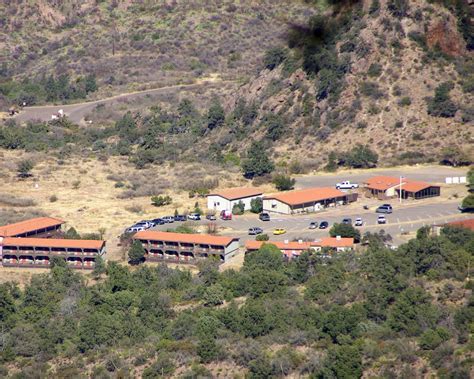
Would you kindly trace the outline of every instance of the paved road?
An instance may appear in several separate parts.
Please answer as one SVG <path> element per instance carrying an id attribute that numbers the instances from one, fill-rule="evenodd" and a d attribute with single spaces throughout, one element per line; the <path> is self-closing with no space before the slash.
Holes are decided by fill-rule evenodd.
<path id="1" fill-rule="evenodd" d="M 297 179 L 296 188 L 305 188 L 317 186 L 334 186 L 338 181 L 349 180 L 352 182 L 361 184 L 366 180 L 376 175 L 380 175 L 398 177 L 403 176 L 413 180 L 427 181 L 433 183 L 444 183 L 446 177 L 461 176 L 466 176 L 467 172 L 467 168 L 458 168 L 446 166 L 416 166 L 406 169 L 375 169 L 370 171 L 366 170 L 364 173 L 352 172 L 342 173 L 336 176 L 333 174 L 323 174 L 306 176 Z"/>
<path id="2" fill-rule="evenodd" d="M 364 222 L 364 226 L 360 228 L 362 234 L 367 231 L 376 232 L 383 229 L 393 237 L 393 243 L 397 245 L 405 241 L 402 233 L 413 232 L 425 225 L 442 224 L 447 222 L 474 217 L 468 214 L 462 214 L 457 210 L 458 202 L 449 202 L 438 204 L 429 201 L 425 201 L 421 203 L 407 202 L 400 205 L 396 201 L 392 201 L 394 209 L 393 213 L 386 216 L 387 224 L 378 226 L 377 221 L 378 214 L 375 213 L 374 208 L 365 211 L 360 203 L 327 210 L 318 213 L 302 215 L 272 215 L 270 222 L 261 222 L 256 215 L 234 216 L 234 220 L 228 221 L 217 220 L 215 224 L 226 228 L 222 234 L 240 237 L 243 241 L 256 238 L 252 236 L 248 236 L 247 231 L 249 227 L 256 226 L 262 227 L 272 240 L 279 240 L 310 239 L 323 237 L 328 235 L 328 230 L 309 230 L 309 223 L 313 221 L 320 222 L 324 220 L 329 222 L 330 226 L 346 217 L 350 217 L 353 221 L 360 216 Z M 276 227 L 286 229 L 287 233 L 283 235 L 273 236 L 272 232 Z M 155 229 L 164 230 L 175 227 L 182 223 L 174 223 L 160 226 Z M 199 222 L 190 221 L 191 224 L 208 224 L 206 219 Z"/>
<path id="3" fill-rule="evenodd" d="M 21 123 L 30 120 L 50 121 L 52 114 L 57 113 L 61 108 L 65 113 L 66 115 L 73 123 L 84 124 L 84 117 L 92 111 L 98 104 L 111 104 L 126 100 L 130 100 L 144 96 L 162 94 L 170 91 L 174 91 L 182 89 L 193 89 L 205 86 L 210 86 L 223 83 L 224 81 L 215 78 L 211 78 L 208 80 L 204 79 L 200 82 L 195 84 L 171 86 L 118 95 L 110 98 L 95 101 L 66 105 L 57 105 L 39 106 L 25 107 L 19 114 L 15 116 L 15 119 Z"/>

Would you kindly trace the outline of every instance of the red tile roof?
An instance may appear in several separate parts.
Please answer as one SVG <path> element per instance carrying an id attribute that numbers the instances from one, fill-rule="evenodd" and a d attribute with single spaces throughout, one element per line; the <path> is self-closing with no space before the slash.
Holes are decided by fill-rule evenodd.
<path id="1" fill-rule="evenodd" d="M 5 237 L 1 243 L 4 246 L 34 247 L 69 248 L 92 249 L 101 249 L 105 246 L 105 241 L 101 240 L 84 240 L 62 239 L 38 238 L 25 238 Z"/>
<path id="2" fill-rule="evenodd" d="M 433 186 L 429 183 L 417 181 L 407 181 L 406 183 L 402 184 L 402 190 L 404 190 L 408 192 L 413 192 L 415 193 L 422 190 L 429 188 Z"/>
<path id="3" fill-rule="evenodd" d="M 352 238 L 324 237 L 324 238 L 313 240 L 315 241 L 304 241 L 300 242 L 296 241 L 290 241 L 286 242 L 282 241 L 271 241 L 267 242 L 257 241 L 248 241 L 244 244 L 247 250 L 257 250 L 261 247 L 263 243 L 268 243 L 274 245 L 281 250 L 297 250 L 304 251 L 309 249 L 313 247 L 326 247 L 335 248 L 342 247 L 349 248 L 354 246 L 354 239 Z"/>
<path id="4" fill-rule="evenodd" d="M 365 182 L 367 188 L 384 191 L 390 188 L 395 186 L 399 186 L 400 182 L 400 178 L 387 176 L 376 176 L 369 179 Z M 406 178 L 402 179 L 402 183 L 406 183 Z"/>
<path id="5" fill-rule="evenodd" d="M 179 233 L 169 232 L 153 231 L 147 230 L 145 231 L 141 231 L 136 233 L 133 238 L 140 240 L 153 240 L 158 241 L 177 242 L 197 244 L 214 245 L 223 246 L 227 246 L 234 241 L 239 240 L 239 238 L 233 237 L 216 236 L 212 235 L 200 234 L 195 234 Z"/>
<path id="6" fill-rule="evenodd" d="M 337 198 L 346 196 L 343 192 L 334 188 L 328 187 L 322 187 L 320 188 L 312 188 L 279 193 L 273 195 L 265 196 L 264 199 L 274 199 L 280 201 L 289 205 L 299 205 L 299 204 L 315 202 L 324 200 L 329 199 Z"/>
<path id="7" fill-rule="evenodd" d="M 290 241 L 286 243 L 282 241 L 270 241 L 266 242 L 258 241 L 246 241 L 245 246 L 247 250 L 257 250 L 265 243 L 271 244 L 275 245 L 278 249 L 283 250 L 299 250 L 304 251 L 310 249 L 311 245 L 310 242 L 303 241 L 302 243 L 295 241 Z"/>
<path id="8" fill-rule="evenodd" d="M 39 218 L 35 218 L 8 225 L 0 226 L 0 236 L 5 237 L 12 237 L 23 234 L 28 232 L 32 232 L 49 227 L 58 226 L 65 223 L 62 220 L 48 217 L 41 217 Z"/>
<path id="9" fill-rule="evenodd" d="M 235 188 L 227 189 L 215 192 L 208 195 L 209 196 L 219 196 L 224 198 L 228 200 L 235 200 L 250 197 L 262 195 L 264 191 L 258 190 L 260 189 L 245 187 L 240 188 Z"/>
<path id="10" fill-rule="evenodd" d="M 390 188 L 400 186 L 400 177 L 381 176 L 377 176 L 369 179 L 365 182 L 367 188 L 376 190 L 385 191 Z M 434 186 L 431 184 L 426 182 L 418 181 L 414 181 L 407 178 L 402 178 L 402 190 L 409 192 L 417 192 L 422 190 Z"/>
<path id="11" fill-rule="evenodd" d="M 470 229 L 470 230 L 474 231 L 474 219 L 467 219 L 469 220 L 465 220 L 459 221 L 449 222 L 448 225 L 457 226 L 458 226 Z"/>

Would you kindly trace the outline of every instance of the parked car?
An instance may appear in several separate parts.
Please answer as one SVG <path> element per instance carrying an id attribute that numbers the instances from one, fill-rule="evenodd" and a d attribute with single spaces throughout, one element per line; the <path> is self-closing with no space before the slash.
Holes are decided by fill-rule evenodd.
<path id="1" fill-rule="evenodd" d="M 125 233 L 128 234 L 146 230 L 146 229 L 143 225 L 139 226 L 133 225 L 135 226 L 128 227 L 130 228 L 125 229 Z"/>
<path id="2" fill-rule="evenodd" d="M 222 210 L 220 214 L 220 218 L 223 220 L 232 220 L 232 212 L 228 210 Z"/>
<path id="3" fill-rule="evenodd" d="M 318 222 L 311 222 L 309 225 L 309 229 L 316 229 L 318 226 Z"/>
<path id="4" fill-rule="evenodd" d="M 344 218 L 342 221 L 343 225 L 344 224 L 352 225 L 352 219 L 350 218 Z"/>
<path id="5" fill-rule="evenodd" d="M 282 228 L 276 228 L 273 232 L 274 235 L 281 235 L 286 233 L 286 230 Z"/>
<path id="6" fill-rule="evenodd" d="M 165 216 L 161 218 L 167 223 L 173 223 L 175 221 L 174 216 Z"/>
<path id="7" fill-rule="evenodd" d="M 354 226 L 358 227 L 363 226 L 364 222 L 363 222 L 362 218 L 358 217 L 358 219 L 357 217 L 354 223 Z"/>
<path id="8" fill-rule="evenodd" d="M 319 229 L 325 229 L 329 227 L 329 223 L 326 221 L 321 221 L 319 225 Z"/>
<path id="9" fill-rule="evenodd" d="M 150 221 L 154 224 L 154 226 L 158 225 L 162 225 L 166 223 L 163 219 L 159 218 L 157 218 Z"/>
<path id="10" fill-rule="evenodd" d="M 174 220 L 178 222 L 178 221 L 181 222 L 186 221 L 186 216 L 184 215 L 176 215 L 174 218 Z"/>
<path id="11" fill-rule="evenodd" d="M 387 221 L 384 215 L 379 215 L 377 221 L 378 224 L 386 224 Z"/>
<path id="12" fill-rule="evenodd" d="M 152 222 L 151 222 L 147 220 L 143 220 L 138 222 L 131 226 L 142 226 L 146 229 L 147 229 L 153 226 Z"/>
<path id="13" fill-rule="evenodd" d="M 376 209 L 376 213 L 382 213 L 391 214 L 393 210 L 392 206 L 388 204 L 383 204 Z"/>
<path id="14" fill-rule="evenodd" d="M 201 218 L 200 214 L 196 213 L 192 213 L 188 215 L 188 219 L 191 220 L 196 221 L 201 220 Z"/>
<path id="15" fill-rule="evenodd" d="M 463 213 L 469 213 L 474 212 L 474 207 L 464 207 L 461 205 L 459 205 L 458 208 L 459 211 Z"/>
<path id="16" fill-rule="evenodd" d="M 248 235 L 255 235 L 263 233 L 263 229 L 259 227 L 252 227 L 248 229 Z"/>
<path id="17" fill-rule="evenodd" d="M 263 212 L 259 214 L 259 219 L 262 221 L 270 221 L 270 215 L 268 213 L 264 212 Z"/>
<path id="18" fill-rule="evenodd" d="M 356 183 L 352 183 L 349 181 L 344 181 L 336 184 L 336 189 L 354 189 L 359 187 L 360 186 Z"/>
<path id="19" fill-rule="evenodd" d="M 206 219 L 211 221 L 215 221 L 216 220 L 216 216 L 214 215 L 208 214 L 210 215 L 206 215 Z"/>

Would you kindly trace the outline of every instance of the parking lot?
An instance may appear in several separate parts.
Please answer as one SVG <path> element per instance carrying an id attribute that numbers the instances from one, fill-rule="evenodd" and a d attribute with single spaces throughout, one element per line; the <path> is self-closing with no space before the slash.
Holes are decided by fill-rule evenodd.
<path id="1" fill-rule="evenodd" d="M 343 218 L 351 218 L 353 223 L 357 217 L 363 218 L 364 224 L 360 229 L 362 233 L 369 232 L 377 232 L 383 229 L 393 237 L 393 243 L 397 245 L 404 242 L 403 234 L 414 232 L 424 225 L 441 224 L 448 222 L 472 217 L 472 215 L 460 213 L 457 208 L 458 202 L 437 203 L 432 201 L 412 202 L 405 202 L 400 205 L 397 201 L 391 201 L 394 213 L 385 215 L 387 221 L 386 225 L 378 225 L 377 220 L 378 215 L 375 211 L 376 206 L 372 206 L 366 211 L 361 203 L 329 209 L 317 213 L 296 215 L 283 215 L 271 214 L 271 220 L 266 222 L 260 221 L 256 214 L 247 214 L 240 216 L 234 216 L 232 220 L 226 221 L 218 219 L 214 221 L 218 227 L 222 227 L 221 234 L 240 237 L 243 241 L 256 238 L 248 235 L 248 228 L 253 227 L 263 227 L 263 232 L 269 235 L 271 240 L 312 239 L 328 235 L 328 229 L 323 230 L 317 229 L 309 229 L 310 222 L 328 221 L 330 227 L 335 223 L 340 223 Z M 176 223 L 157 226 L 153 229 L 162 230 L 174 228 L 180 224 Z M 187 221 L 191 225 L 205 225 L 211 222 L 204 218 L 200 221 Z M 285 228 L 286 234 L 276 236 L 272 234 L 275 228 Z"/>

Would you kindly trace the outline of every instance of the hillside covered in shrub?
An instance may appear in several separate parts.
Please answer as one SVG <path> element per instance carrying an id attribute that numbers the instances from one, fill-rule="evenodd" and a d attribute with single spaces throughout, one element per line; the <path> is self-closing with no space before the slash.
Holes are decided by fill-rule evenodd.
<path id="1" fill-rule="evenodd" d="M 216 376 L 261 378 L 286 376 L 324 378 L 394 377 L 417 378 L 429 376 L 447 378 L 469 378 L 472 367 L 472 337 L 474 317 L 472 282 L 468 280 L 474 245 L 474 232 L 459 227 L 445 227 L 439 236 L 431 236 L 428 229 L 420 229 L 416 238 L 394 250 L 384 247 L 381 235 L 366 235 L 367 249 L 356 253 L 338 253 L 329 259 L 316 253 L 305 253 L 297 259 L 285 263 L 280 251 L 270 244 L 246 256 L 243 268 L 239 271 L 229 270 L 220 272 L 212 261 L 203 262 L 197 274 L 160 265 L 156 267 L 143 266 L 133 269 L 111 262 L 106 266 L 98 265 L 91 277 L 84 278 L 56 260 L 50 273 L 35 276 L 23 290 L 12 283 L 0 284 L 0 376 L 16 378 L 50 377 L 103 378 L 211 377 Z"/>

